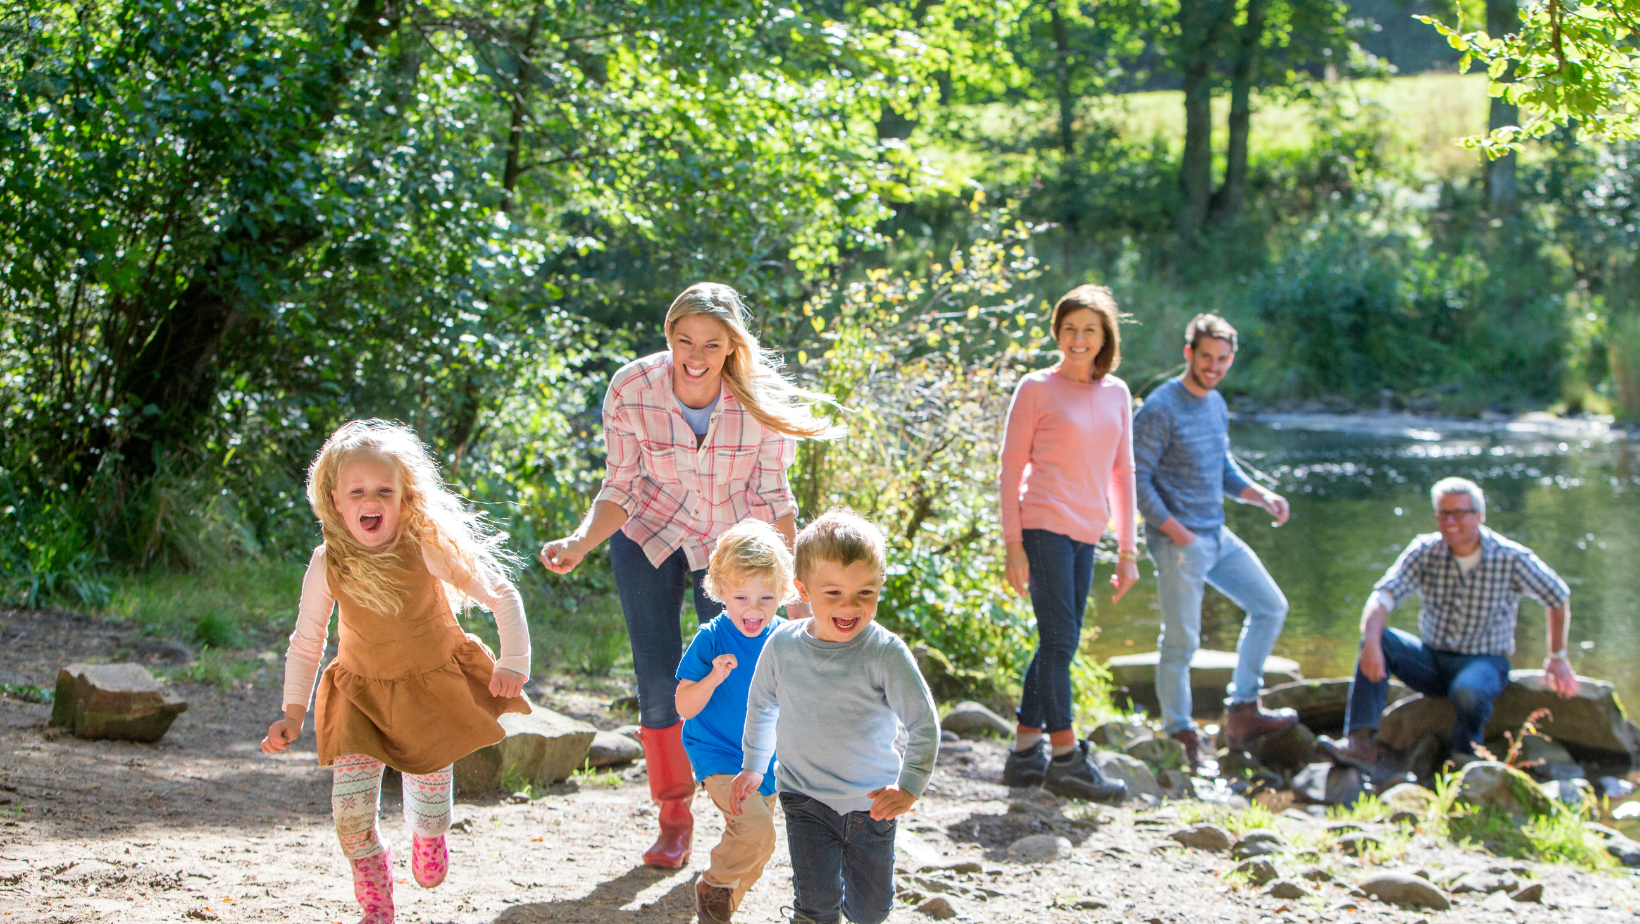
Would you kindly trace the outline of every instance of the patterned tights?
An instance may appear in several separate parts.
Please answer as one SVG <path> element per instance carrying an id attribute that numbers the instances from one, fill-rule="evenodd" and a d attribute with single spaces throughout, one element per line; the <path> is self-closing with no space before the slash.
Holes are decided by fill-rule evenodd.
<path id="1" fill-rule="evenodd" d="M 374 856 L 384 849 L 377 823 L 384 764 L 366 755 L 352 754 L 337 758 L 333 765 L 332 805 L 337 834 L 344 856 L 351 860 Z M 424 838 L 443 836 L 449 830 L 452 808 L 452 767 L 447 767 L 426 775 L 403 774 L 403 810 L 406 823 L 413 833 Z"/>

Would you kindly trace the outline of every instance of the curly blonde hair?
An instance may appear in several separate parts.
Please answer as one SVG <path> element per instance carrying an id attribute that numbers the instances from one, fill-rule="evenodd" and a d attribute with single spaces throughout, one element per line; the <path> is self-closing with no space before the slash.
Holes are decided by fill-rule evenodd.
<path id="1" fill-rule="evenodd" d="M 433 455 L 411 429 L 380 419 L 352 420 L 339 427 L 326 441 L 309 468 L 306 493 L 311 507 L 320 522 L 326 555 L 327 577 L 333 591 L 341 590 L 376 612 L 391 613 L 402 606 L 402 591 L 390 574 L 410 542 L 416 554 L 431 544 L 451 562 L 458 582 L 473 577 L 492 587 L 506 580 L 515 559 L 501 547 L 508 535 L 489 529 L 481 515 L 465 509 L 460 498 L 442 482 Z M 351 535 L 332 498 L 340 470 L 347 461 L 364 453 L 391 463 L 397 469 L 400 492 L 400 526 L 390 549 L 376 551 L 361 545 Z M 463 591 L 446 583 L 445 592 L 452 606 L 460 610 L 471 602 Z"/>
<path id="2" fill-rule="evenodd" d="M 749 517 L 734 525 L 720 536 L 711 557 L 703 588 L 710 598 L 722 602 L 730 588 L 742 586 L 757 577 L 766 578 L 775 588 L 782 604 L 795 599 L 793 558 L 782 536 L 766 522 Z"/>
<path id="3" fill-rule="evenodd" d="M 780 371 L 781 359 L 778 354 L 763 349 L 748 326 L 749 312 L 736 290 L 724 284 L 703 282 L 690 286 L 676 297 L 665 316 L 664 331 L 669 338 L 678 319 L 692 315 L 710 316 L 724 325 L 732 348 L 725 360 L 722 371 L 726 384 L 733 395 L 762 426 L 777 433 L 795 438 L 834 439 L 843 435 L 847 429 L 815 414 L 815 407 L 836 403 L 830 395 L 801 388 L 789 381 Z"/>

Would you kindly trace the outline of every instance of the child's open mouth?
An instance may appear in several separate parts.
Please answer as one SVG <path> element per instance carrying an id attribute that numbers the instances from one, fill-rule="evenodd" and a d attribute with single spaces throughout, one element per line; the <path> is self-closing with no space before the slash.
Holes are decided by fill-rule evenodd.
<path id="1" fill-rule="evenodd" d="M 832 621 L 835 628 L 840 632 L 845 634 L 854 631 L 860 622 L 860 617 L 846 618 L 836 617 L 832 617 Z"/>
<path id="2" fill-rule="evenodd" d="M 382 520 L 382 515 L 376 514 L 374 515 L 361 515 L 360 520 L 361 528 L 368 533 L 373 533 L 379 530 Z"/>
<path id="3" fill-rule="evenodd" d="M 749 635 L 756 634 L 765 625 L 765 620 L 761 618 L 752 618 L 748 617 L 741 620 L 744 632 Z"/>

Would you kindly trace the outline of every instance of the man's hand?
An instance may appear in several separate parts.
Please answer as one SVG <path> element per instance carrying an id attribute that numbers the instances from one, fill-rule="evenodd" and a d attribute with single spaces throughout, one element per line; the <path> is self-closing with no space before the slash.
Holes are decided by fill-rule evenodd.
<path id="1" fill-rule="evenodd" d="M 712 670 L 709 678 L 714 686 L 720 684 L 739 665 L 735 654 L 726 654 L 717 655 L 712 662 Z"/>
<path id="2" fill-rule="evenodd" d="M 1563 699 L 1568 699 L 1575 695 L 1580 688 L 1574 672 L 1568 661 L 1561 658 L 1550 657 L 1545 660 L 1544 667 L 1545 677 L 1550 687 Z"/>
<path id="3" fill-rule="evenodd" d="M 1140 576 L 1136 561 L 1131 557 L 1123 556 L 1118 559 L 1116 568 L 1110 582 L 1114 590 L 1112 601 L 1117 602 L 1124 596 L 1126 592 L 1140 580 Z"/>
<path id="4" fill-rule="evenodd" d="M 1274 518 L 1273 527 L 1279 527 L 1289 520 L 1290 514 L 1289 502 L 1283 496 L 1267 491 L 1262 491 L 1259 505 Z"/>
<path id="5" fill-rule="evenodd" d="M 1028 596 L 1029 578 L 1029 565 L 1023 542 L 1007 542 L 1005 548 L 1005 580 L 1008 586 L 1012 588 L 1017 595 L 1023 598 Z"/>
<path id="6" fill-rule="evenodd" d="M 277 753 L 286 749 L 301 735 L 301 723 L 294 723 L 286 719 L 280 719 L 271 724 L 267 734 L 261 743 L 261 750 L 265 753 Z"/>
<path id="7" fill-rule="evenodd" d="M 500 698 L 510 698 L 520 696 L 526 677 L 512 670 L 495 667 L 488 688 L 491 695 Z"/>
<path id="8" fill-rule="evenodd" d="M 875 790 L 867 794 L 874 800 L 869 815 L 873 820 L 891 820 L 910 811 L 917 797 L 894 786 L 887 786 Z"/>
<path id="9" fill-rule="evenodd" d="M 1169 519 L 1163 522 L 1159 528 L 1176 546 L 1185 547 L 1196 541 L 1197 534 L 1186 527 L 1175 518 L 1169 516 Z"/>
<path id="10" fill-rule="evenodd" d="M 764 774 L 750 770 L 742 770 L 731 782 L 731 815 L 740 815 L 745 799 L 756 793 L 763 780 Z"/>
<path id="11" fill-rule="evenodd" d="M 1359 667 L 1363 675 L 1370 681 L 1376 683 L 1382 681 L 1387 675 L 1387 668 L 1380 639 L 1373 638 L 1364 641 L 1360 651 L 1359 660 Z"/>

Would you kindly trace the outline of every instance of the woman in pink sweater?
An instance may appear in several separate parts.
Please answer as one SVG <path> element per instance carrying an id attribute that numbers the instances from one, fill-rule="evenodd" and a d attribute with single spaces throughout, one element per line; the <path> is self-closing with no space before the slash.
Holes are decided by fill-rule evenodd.
<path id="1" fill-rule="evenodd" d="M 1119 557 L 1112 583 L 1117 600 L 1137 581 L 1135 492 L 1131 435 L 1131 397 L 1125 382 L 1111 374 L 1119 364 L 1118 308 L 1108 288 L 1084 284 L 1063 296 L 1054 308 L 1052 331 L 1063 358 L 1057 366 L 1023 377 L 1010 406 L 1001 456 L 1001 517 L 1007 553 L 1006 577 L 1017 593 L 1030 595 L 1038 627 L 1040 645 L 1024 677 L 1015 743 L 1005 765 L 1003 780 L 1009 786 L 1043 785 L 1060 796 L 1118 802 L 1126 792 L 1122 782 L 1107 780 L 1076 738 L 1073 721 L 1070 667 L 1079 645 L 1083 617 L 1093 577 L 1096 544 L 1110 525 L 1117 534 Z M 1045 733 L 1052 751 L 1051 759 L 1042 741 Z"/>

